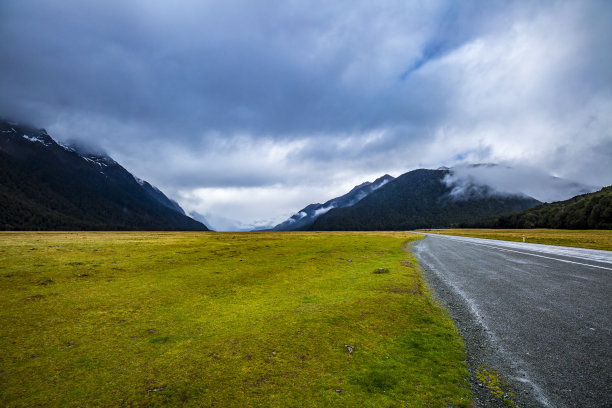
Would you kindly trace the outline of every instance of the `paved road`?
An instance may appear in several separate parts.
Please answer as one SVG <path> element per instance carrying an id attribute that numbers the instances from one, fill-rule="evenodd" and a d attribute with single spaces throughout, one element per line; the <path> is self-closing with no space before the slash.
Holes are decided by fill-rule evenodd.
<path id="1" fill-rule="evenodd" d="M 449 311 L 465 340 L 469 364 L 473 367 L 484 364 L 500 371 L 518 393 L 517 400 L 520 406 L 569 407 L 612 407 L 612 252 L 437 235 L 429 235 L 412 246 L 430 285 L 442 303 Z M 483 406 L 489 402 L 480 400 Z"/>

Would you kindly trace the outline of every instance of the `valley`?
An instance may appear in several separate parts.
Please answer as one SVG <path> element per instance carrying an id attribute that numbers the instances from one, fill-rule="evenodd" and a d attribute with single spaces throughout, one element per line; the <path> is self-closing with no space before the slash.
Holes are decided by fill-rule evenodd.
<path id="1" fill-rule="evenodd" d="M 27 1 L 0 2 L 0 408 L 160 408 L 164 407 L 249 408 L 612 408 L 612 1 L 305 1 Z"/>
<path id="2" fill-rule="evenodd" d="M 43 232 L 6 232 L 0 234 L 0 320 L 3 326 L 0 338 L 0 406 L 82 407 L 86 406 L 245 406 L 291 407 L 470 406 L 471 399 L 462 341 L 448 316 L 429 296 L 412 255 L 403 246 L 421 236 L 397 232 L 345 233 Z"/>

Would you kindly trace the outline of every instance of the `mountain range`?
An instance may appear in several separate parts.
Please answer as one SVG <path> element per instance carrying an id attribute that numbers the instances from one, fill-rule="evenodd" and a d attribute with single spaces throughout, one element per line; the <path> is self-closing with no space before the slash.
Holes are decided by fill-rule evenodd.
<path id="1" fill-rule="evenodd" d="M 476 184 L 462 184 L 460 188 L 445 180 L 452 170 L 445 168 L 435 170 L 421 169 L 408 172 L 389 182 L 349 207 L 333 209 L 317 218 L 309 229 L 314 230 L 409 230 L 423 228 L 461 227 L 474 225 L 482 220 L 509 213 L 520 211 L 541 204 L 537 199 L 521 194 L 510 194 L 500 193 L 488 186 Z"/>
<path id="2" fill-rule="evenodd" d="M 352 206 L 374 191 L 380 188 L 394 179 L 391 175 L 385 175 L 372 182 L 365 182 L 355 187 L 346 194 L 328 201 L 323 204 L 311 204 L 302 209 L 285 221 L 275 226 L 272 230 L 277 231 L 287 231 L 308 230 L 319 217 L 333 209 L 338 208 L 346 208 Z"/>
<path id="3" fill-rule="evenodd" d="M 134 176 L 106 154 L 85 151 L 77 146 L 68 146 L 58 143 L 44 130 L 0 120 L 0 229 L 9 230 L 192 230 L 203 231 L 208 230 L 203 224 L 187 216 L 179 205 L 154 186 Z"/>
<path id="4" fill-rule="evenodd" d="M 590 211 L 592 205 L 578 215 L 570 211 L 568 205 L 555 203 L 539 205 L 545 200 L 582 194 L 581 204 L 596 187 L 590 186 L 551 176 L 537 169 L 493 164 L 459 165 L 453 168 L 442 167 L 436 170 L 420 169 L 408 172 L 396 178 L 386 175 L 371 183 L 367 182 L 355 187 L 349 193 L 321 204 L 310 204 L 273 229 L 278 231 L 305 230 L 408 230 L 421 228 L 488 227 L 507 225 L 536 225 L 551 228 L 575 228 L 579 225 L 589 228 L 602 228 L 607 212 L 612 211 L 606 199 L 598 199 L 593 211 L 588 213 L 589 223 L 585 221 L 584 211 Z M 551 220 L 549 208 L 564 208 L 563 214 Z M 571 218 L 573 223 L 555 221 Z M 528 215 L 521 219 L 520 213 L 525 210 Z M 538 222 L 534 221 L 534 213 L 538 213 Z M 549 217 L 547 222 L 543 221 L 544 213 Z"/>
<path id="5" fill-rule="evenodd" d="M 528 168 L 517 169 L 493 164 L 479 164 L 446 168 L 413 170 L 395 178 L 389 175 L 358 185 L 342 196 L 320 203 L 308 205 L 272 229 L 276 231 L 329 230 L 409 230 L 423 228 L 467 227 L 472 226 L 520 228 L 612 228 L 612 186 L 595 193 L 579 195 L 569 200 L 543 204 L 538 199 L 549 202 L 551 197 L 568 197 L 570 193 L 593 192 L 594 187 L 555 178 Z M 9 230 L 186 230 L 207 231 L 210 224 L 204 216 L 194 211 L 187 215 L 180 205 L 151 184 L 133 175 L 109 156 L 78 145 L 66 145 L 56 142 L 45 130 L 0 120 L 0 229 Z M 224 217 L 208 214 L 218 223 Z"/>

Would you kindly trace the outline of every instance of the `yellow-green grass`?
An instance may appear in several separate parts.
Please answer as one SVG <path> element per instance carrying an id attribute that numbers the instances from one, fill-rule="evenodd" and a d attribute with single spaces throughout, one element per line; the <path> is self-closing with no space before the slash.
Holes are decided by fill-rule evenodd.
<path id="1" fill-rule="evenodd" d="M 522 242 L 524 236 L 526 242 L 532 243 L 606 250 L 612 250 L 612 231 L 608 230 L 570 230 L 548 229 L 433 229 L 431 230 L 419 230 L 423 232 L 471 237 L 513 241 Z"/>
<path id="2" fill-rule="evenodd" d="M 405 233 L 4 233 L 0 234 L 0 407 L 37 406 L 62 407 L 106 406 L 283 407 L 406 407 L 470 406 L 471 401 L 462 341 L 448 316 L 428 297 L 413 257 L 403 249 L 406 242 L 419 238 Z"/>

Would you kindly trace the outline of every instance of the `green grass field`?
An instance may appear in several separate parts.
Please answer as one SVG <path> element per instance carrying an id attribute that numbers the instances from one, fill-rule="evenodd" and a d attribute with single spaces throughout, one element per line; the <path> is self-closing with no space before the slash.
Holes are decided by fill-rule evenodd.
<path id="1" fill-rule="evenodd" d="M 462 341 L 448 316 L 428 296 L 412 255 L 404 251 L 405 242 L 419 238 L 405 233 L 0 233 L 0 407 L 168 406 L 221 407 L 423 407 L 470 406 L 471 400 Z"/>
<path id="2" fill-rule="evenodd" d="M 434 229 L 432 230 L 419 230 L 423 232 L 472 237 L 522 242 L 525 235 L 525 242 L 532 243 L 553 245 L 606 250 L 612 250 L 612 231 L 608 230 L 570 230 L 548 229 Z"/>

